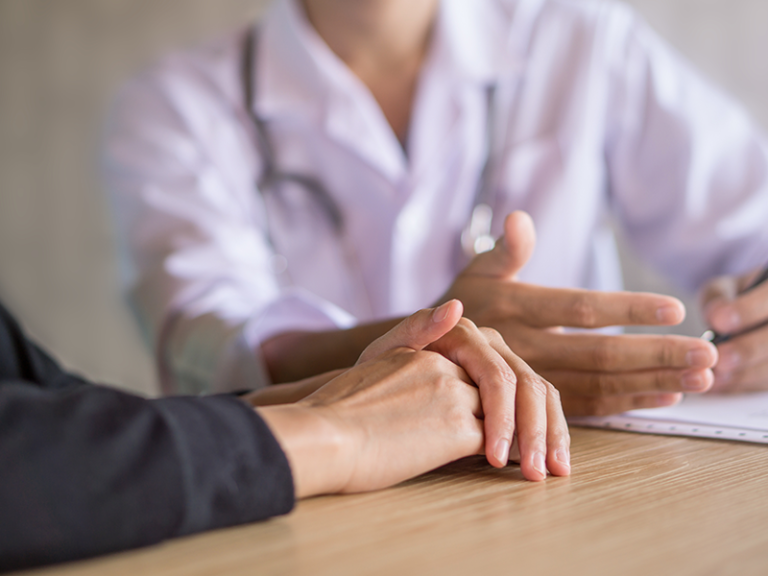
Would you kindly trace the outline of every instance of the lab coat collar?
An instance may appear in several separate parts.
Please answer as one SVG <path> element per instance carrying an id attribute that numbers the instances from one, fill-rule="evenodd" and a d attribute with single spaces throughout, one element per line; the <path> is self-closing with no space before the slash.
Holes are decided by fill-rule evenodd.
<path id="1" fill-rule="evenodd" d="M 267 116 L 290 110 L 295 113 L 297 100 L 304 106 L 312 104 L 315 111 L 328 104 L 330 86 L 323 67 L 346 68 L 321 39 L 308 22 L 298 0 L 276 0 L 259 27 L 262 31 L 257 65 L 258 91 L 256 107 L 261 114 Z M 461 79 L 487 83 L 519 70 L 522 61 L 518 44 L 519 36 L 510 25 L 513 18 L 517 21 L 527 8 L 540 4 L 540 0 L 442 0 L 436 25 L 434 50 L 442 52 Z"/>
<path id="2" fill-rule="evenodd" d="M 403 177 L 407 169 L 406 159 L 394 133 L 389 129 L 383 114 L 367 88 L 330 49 L 311 26 L 298 0 L 277 0 L 261 25 L 263 31 L 256 71 L 258 81 L 255 110 L 265 120 L 282 116 L 306 115 L 306 119 L 323 127 L 329 136 L 356 154 L 391 180 L 396 181 Z"/>
<path id="3" fill-rule="evenodd" d="M 310 25 L 298 0 L 276 0 L 260 26 L 259 55 L 256 62 L 257 89 L 255 111 L 264 119 L 300 113 L 324 127 L 329 136 L 355 153 L 391 181 L 401 181 L 408 173 L 408 161 L 396 137 L 370 92 L 329 48 Z M 457 105 L 462 87 L 485 86 L 511 76 L 520 70 L 522 61 L 517 31 L 522 8 L 540 4 L 540 0 L 442 0 L 436 26 L 431 55 L 426 65 L 434 66 L 447 84 Z M 415 121 L 412 130 L 418 129 Z"/>
<path id="4" fill-rule="evenodd" d="M 314 119 L 318 119 L 327 102 L 329 95 L 321 74 L 308 46 L 309 36 L 307 29 L 309 25 L 299 13 L 301 9 L 290 0 L 276 0 L 257 27 L 258 33 L 258 55 L 255 61 L 256 93 L 254 110 L 263 120 L 287 114 L 305 114 Z"/>

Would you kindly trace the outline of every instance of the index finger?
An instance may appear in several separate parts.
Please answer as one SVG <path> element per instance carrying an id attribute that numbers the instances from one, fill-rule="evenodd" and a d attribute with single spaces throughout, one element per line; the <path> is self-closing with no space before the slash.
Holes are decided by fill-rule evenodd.
<path id="1" fill-rule="evenodd" d="M 575 333 L 557 334 L 532 331 L 528 338 L 530 345 L 526 348 L 520 347 L 528 363 L 539 371 L 573 370 L 592 372 L 622 372 L 668 368 L 681 369 L 705 369 L 714 366 L 718 359 L 717 349 L 710 343 L 702 339 L 673 335 L 648 335 L 626 334 L 614 335 Z"/>
<path id="2" fill-rule="evenodd" d="M 677 325 L 685 319 L 685 307 L 677 298 L 649 293 L 617 292 L 605 292 L 577 289 L 548 288 L 525 284 L 516 284 L 515 293 L 511 303 L 513 314 L 530 326 L 543 328 L 555 326 L 564 326 L 578 328 L 598 328 L 612 326 L 651 325 Z"/>

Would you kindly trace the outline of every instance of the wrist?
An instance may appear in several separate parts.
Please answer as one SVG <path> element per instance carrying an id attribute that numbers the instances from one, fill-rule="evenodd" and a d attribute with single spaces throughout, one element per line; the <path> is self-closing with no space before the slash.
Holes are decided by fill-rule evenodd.
<path id="1" fill-rule="evenodd" d="M 299 404 L 264 407 L 255 410 L 265 421 L 280 444 L 289 462 L 293 476 L 295 494 L 297 499 L 318 495 L 338 493 L 345 487 L 351 474 L 353 443 L 351 436 L 340 423 L 321 407 L 312 407 Z"/>

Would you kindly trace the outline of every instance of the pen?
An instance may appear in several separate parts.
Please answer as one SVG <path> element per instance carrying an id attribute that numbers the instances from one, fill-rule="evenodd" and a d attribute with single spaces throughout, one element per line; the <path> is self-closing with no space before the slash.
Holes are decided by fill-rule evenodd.
<path id="1" fill-rule="evenodd" d="M 702 338 L 711 342 L 715 345 L 719 345 L 728 341 L 735 335 L 721 335 L 712 330 L 707 330 L 702 336 Z M 740 295 L 746 294 L 747 293 L 768 281 L 768 265 L 758 276 Z"/>

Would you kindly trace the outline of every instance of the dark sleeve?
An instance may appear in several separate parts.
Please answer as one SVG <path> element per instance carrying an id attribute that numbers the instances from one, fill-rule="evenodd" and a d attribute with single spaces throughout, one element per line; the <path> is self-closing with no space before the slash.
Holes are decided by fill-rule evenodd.
<path id="1" fill-rule="evenodd" d="M 41 381 L 0 380 L 0 570 L 17 569 L 98 555 L 158 543 L 164 539 L 264 519 L 291 511 L 294 501 L 293 481 L 287 459 L 267 426 L 250 407 L 232 396 L 184 397 L 149 400 L 100 386 L 91 386 L 76 377 L 67 385 L 68 377 L 46 356 L 27 343 L 15 342 L 16 349 L 23 351 L 17 362 L 20 375 L 52 376 L 56 390 L 42 388 Z M 3 361 L 9 360 L 5 349 Z"/>
<path id="2" fill-rule="evenodd" d="M 43 388 L 60 389 L 84 385 L 86 384 L 82 378 L 66 372 L 48 355 L 32 342 L 27 339 L 19 325 L 9 312 L 0 303 L 0 381 L 21 381 Z"/>

